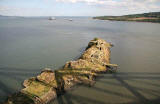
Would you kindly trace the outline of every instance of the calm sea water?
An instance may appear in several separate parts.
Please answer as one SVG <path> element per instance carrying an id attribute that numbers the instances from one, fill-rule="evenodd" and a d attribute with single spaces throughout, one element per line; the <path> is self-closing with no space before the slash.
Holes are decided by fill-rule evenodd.
<path id="1" fill-rule="evenodd" d="M 82 52 L 83 52 L 89 41 L 95 37 L 99 37 L 105 39 L 105 40 L 114 44 L 114 46 L 111 50 L 111 62 L 119 65 L 118 72 L 114 74 L 104 74 L 102 78 L 98 79 L 95 86 L 91 87 L 83 86 L 79 86 L 71 91 L 66 93 L 51 103 L 52 104 L 157 104 L 160 100 L 160 24 L 152 23 L 130 22 L 118 22 L 110 21 L 94 20 L 90 18 L 73 18 L 72 17 L 73 21 L 69 21 L 63 18 L 57 18 L 57 20 L 50 21 L 46 18 L 0 18 L 0 102 L 4 101 L 8 95 L 20 90 L 22 87 L 22 83 L 24 79 L 37 75 L 43 68 L 48 67 L 53 69 L 57 69 L 63 65 L 64 65 L 66 61 L 73 60 L 79 57 Z"/>

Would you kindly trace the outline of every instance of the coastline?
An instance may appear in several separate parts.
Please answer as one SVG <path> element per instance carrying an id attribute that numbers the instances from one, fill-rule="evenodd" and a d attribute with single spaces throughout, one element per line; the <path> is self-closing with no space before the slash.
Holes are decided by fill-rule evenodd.
<path id="1" fill-rule="evenodd" d="M 160 23 L 160 19 L 156 20 L 158 21 L 146 20 L 126 20 L 128 19 L 125 20 L 121 19 L 123 20 L 119 19 L 104 19 L 96 18 L 92 18 L 94 19 L 103 20 L 116 21 L 121 21 L 134 22 L 140 22 L 153 23 Z"/>
<path id="2" fill-rule="evenodd" d="M 101 16 L 93 17 L 93 19 L 105 20 L 116 21 L 127 21 L 142 22 L 149 22 L 156 23 L 160 23 L 160 12 L 152 12 L 150 13 L 136 14 L 127 15 L 117 16 Z"/>

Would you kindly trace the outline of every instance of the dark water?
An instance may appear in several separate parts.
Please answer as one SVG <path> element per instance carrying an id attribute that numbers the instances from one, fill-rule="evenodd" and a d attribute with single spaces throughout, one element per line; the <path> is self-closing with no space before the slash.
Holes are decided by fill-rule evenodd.
<path id="1" fill-rule="evenodd" d="M 83 86 L 79 86 L 71 91 L 66 93 L 51 103 L 52 104 L 158 104 L 160 101 L 160 24 L 151 23 L 123 22 L 103 21 L 97 20 L 93 20 L 90 18 L 73 18 L 73 21 L 64 20 L 63 18 L 59 18 L 56 20 L 50 21 L 45 18 L 0 18 L 0 102 L 4 100 L 6 96 L 11 94 L 21 89 L 22 87 L 21 85 L 24 79 L 37 75 L 43 68 L 48 67 L 56 69 L 64 65 L 66 61 L 73 60 L 80 56 L 83 51 L 87 45 L 89 41 L 95 37 L 99 37 L 104 39 L 114 44 L 114 46 L 111 50 L 111 62 L 119 65 L 118 73 L 114 74 L 105 74 L 96 82 L 95 86 L 91 87 Z"/>

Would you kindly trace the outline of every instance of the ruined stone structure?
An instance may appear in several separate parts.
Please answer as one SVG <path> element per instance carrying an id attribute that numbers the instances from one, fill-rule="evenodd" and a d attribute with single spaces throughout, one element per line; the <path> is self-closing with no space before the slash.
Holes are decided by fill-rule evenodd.
<path id="1" fill-rule="evenodd" d="M 114 72 L 115 70 L 114 68 L 118 66 L 114 64 L 110 64 L 110 48 L 113 46 L 109 43 L 108 43 L 102 39 L 96 38 L 92 40 L 91 40 L 88 45 L 85 51 L 81 56 L 80 58 L 74 61 L 70 61 L 66 63 L 62 69 L 60 69 L 53 71 L 51 69 L 47 68 L 42 71 L 38 76 L 34 77 L 28 79 L 23 82 L 24 89 L 8 97 L 7 101 L 3 104 L 46 104 L 53 100 L 60 94 L 70 89 L 74 86 L 78 84 L 85 84 L 91 86 L 95 83 L 95 77 L 99 74 L 103 72 Z"/>

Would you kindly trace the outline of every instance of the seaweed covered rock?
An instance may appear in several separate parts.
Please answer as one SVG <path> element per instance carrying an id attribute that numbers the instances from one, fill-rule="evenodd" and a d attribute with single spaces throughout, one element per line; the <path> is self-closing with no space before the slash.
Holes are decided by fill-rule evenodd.
<path id="1" fill-rule="evenodd" d="M 62 77 L 64 81 L 64 91 L 70 90 L 71 88 L 77 84 L 83 84 L 91 86 L 94 85 L 95 81 L 91 79 L 89 78 L 91 77 L 83 76 L 79 76 L 69 75 L 65 75 Z"/>
<path id="2" fill-rule="evenodd" d="M 42 82 L 55 88 L 57 88 L 57 83 L 55 79 L 55 74 L 51 69 L 47 68 L 45 68 L 41 73 L 41 74 L 37 76 L 37 80 L 41 81 Z"/>
<path id="3" fill-rule="evenodd" d="M 77 84 L 81 84 L 92 85 L 95 83 L 94 78 L 96 75 L 97 77 L 97 74 L 88 70 L 82 70 L 78 69 L 80 70 L 74 69 L 60 69 L 62 70 L 58 70 L 57 69 L 56 74 L 58 80 L 59 86 L 60 91 L 65 91 L 69 90 L 74 86 Z"/>
<path id="4" fill-rule="evenodd" d="M 91 86 L 94 85 L 95 81 L 95 77 L 97 77 L 99 73 L 104 72 L 112 72 L 116 71 L 117 65 L 115 64 L 110 64 L 110 48 L 112 45 L 104 40 L 102 39 L 96 38 L 92 40 L 91 40 L 88 45 L 85 51 L 81 56 L 80 58 L 74 61 L 70 61 L 66 63 L 62 69 L 54 70 L 53 72 L 50 68 L 45 68 L 38 76 L 29 78 L 30 79 L 25 80 L 23 84 L 24 88 L 19 92 L 12 95 L 13 96 L 8 97 L 8 100 L 3 104 L 46 104 L 57 97 L 57 95 L 58 95 L 70 89 L 74 86 L 78 84 L 83 84 Z"/>
<path id="5" fill-rule="evenodd" d="M 34 102 L 38 102 L 37 104 L 38 104 L 38 103 L 43 104 L 47 103 L 53 99 L 56 98 L 57 94 L 56 96 L 56 90 L 51 86 L 39 81 L 35 78 L 30 78 L 32 79 L 25 80 L 23 86 L 24 84 L 25 88 L 21 90 L 21 92 L 27 95 L 31 96 L 34 101 Z"/>
<path id="6" fill-rule="evenodd" d="M 90 41 L 88 45 L 88 46 L 85 51 L 80 58 L 81 59 L 86 60 L 94 64 L 99 64 L 104 66 L 105 65 L 110 63 L 110 47 L 113 46 L 109 43 L 108 43 L 102 39 L 96 38 L 95 39 Z"/>
<path id="7" fill-rule="evenodd" d="M 98 64 L 94 63 L 91 62 L 86 60 L 80 59 L 76 61 L 70 61 L 65 64 L 64 68 L 66 69 L 70 69 L 85 70 L 89 70 L 95 72 L 103 72 L 107 70 L 107 68 L 103 65 Z"/>
<path id="8" fill-rule="evenodd" d="M 29 79 L 25 80 L 23 84 L 25 88 L 21 90 L 21 92 L 26 94 L 32 96 L 34 101 L 40 103 L 46 103 L 55 98 L 56 98 L 57 94 L 56 96 L 56 92 L 55 88 L 57 88 L 57 83 L 55 79 L 55 73 L 50 69 L 47 68 L 43 70 L 37 77 L 33 77 Z"/>

